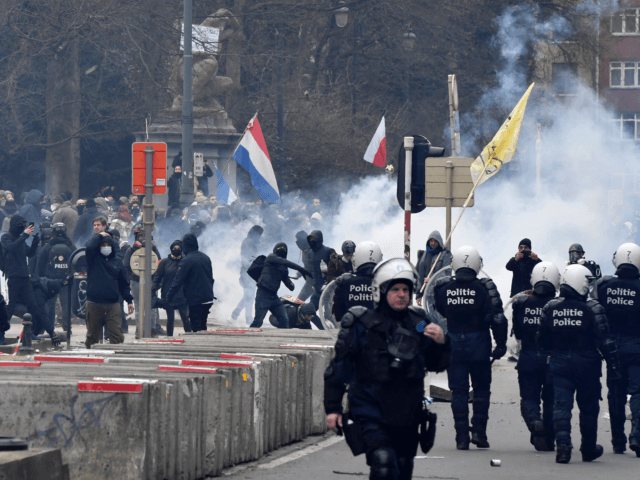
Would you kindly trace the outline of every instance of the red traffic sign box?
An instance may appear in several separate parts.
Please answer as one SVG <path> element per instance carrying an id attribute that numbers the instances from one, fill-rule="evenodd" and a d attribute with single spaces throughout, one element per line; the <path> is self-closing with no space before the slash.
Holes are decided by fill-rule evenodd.
<path id="1" fill-rule="evenodd" d="M 153 187 L 152 194 L 164 194 L 166 191 L 166 170 L 167 148 L 165 143 L 137 142 L 132 144 L 132 192 L 135 194 L 145 194 L 146 164 L 146 156 L 145 151 L 149 145 L 154 149 L 153 159 L 152 178 Z"/>

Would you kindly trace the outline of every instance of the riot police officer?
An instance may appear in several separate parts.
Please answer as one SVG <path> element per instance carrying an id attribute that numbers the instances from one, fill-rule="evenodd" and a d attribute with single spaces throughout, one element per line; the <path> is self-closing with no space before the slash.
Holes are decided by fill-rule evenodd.
<path id="1" fill-rule="evenodd" d="M 601 387 L 601 354 L 606 359 L 612 381 L 619 371 L 616 345 L 609 332 L 609 326 L 603 307 L 595 300 L 587 299 L 591 274 L 589 269 L 581 265 L 568 265 L 561 275 L 559 297 L 552 300 L 543 308 L 539 333 L 540 348 L 550 352 L 550 367 L 554 391 L 554 405 L 553 418 L 557 451 L 556 463 L 568 463 L 571 458 L 571 416 L 575 394 L 580 413 L 580 428 L 582 436 L 581 451 L 583 461 L 589 462 L 601 456 L 603 452 L 603 447 L 597 444 L 597 425 Z"/>
<path id="2" fill-rule="evenodd" d="M 584 266 L 590 270 L 593 276 L 596 280 L 602 277 L 600 266 L 595 262 L 591 260 L 587 260 L 584 258 L 585 252 L 583 248 L 580 244 L 576 243 L 570 246 L 569 251 L 569 260 L 567 263 L 568 265 L 575 264 L 579 264 Z"/>
<path id="3" fill-rule="evenodd" d="M 517 365 L 521 402 L 521 412 L 524 420 L 531 433 L 530 442 L 539 451 L 553 451 L 555 440 L 553 425 L 553 387 L 550 381 L 547 362 L 548 352 L 540 349 L 535 338 L 539 328 L 542 309 L 551 300 L 555 297 L 559 282 L 560 273 L 557 267 L 551 262 L 544 261 L 535 265 L 532 272 L 531 281 L 533 292 L 530 296 L 524 293 L 518 294 L 513 301 L 513 330 L 517 340 L 521 342 L 521 349 Z M 542 417 L 540 409 L 541 399 L 543 407 Z"/>
<path id="4" fill-rule="evenodd" d="M 410 479 L 413 471 L 413 461 L 420 438 L 418 432 L 426 371 L 443 371 L 449 363 L 450 342 L 440 327 L 429 323 L 424 310 L 409 306 L 417 284 L 418 275 L 412 264 L 400 257 L 379 264 L 374 271 L 372 284 L 374 309 L 353 306 L 343 318 L 335 349 L 335 356 L 325 373 L 325 404 L 328 426 L 333 429 L 344 427 L 350 445 L 354 454 L 366 453 L 367 463 L 371 468 L 370 478 L 379 480 Z M 348 419 L 343 417 L 342 401 L 347 383 L 349 403 Z"/>
<path id="5" fill-rule="evenodd" d="M 42 278 L 46 278 L 52 280 L 64 280 L 71 272 L 69 264 L 69 259 L 75 248 L 72 242 L 67 235 L 65 223 L 56 223 L 51 226 L 52 234 L 52 239 L 43 245 L 38 258 L 37 267 L 37 275 Z M 62 309 L 62 324 L 66 326 L 69 314 L 68 301 L 69 297 L 68 292 L 69 285 L 64 285 L 57 294 L 47 300 L 46 305 L 46 311 L 49 322 L 53 325 L 55 321 L 55 305 L 59 297 Z"/>
<path id="6" fill-rule="evenodd" d="M 371 290 L 371 284 L 373 276 L 373 271 L 375 267 L 382 259 L 382 253 L 380 248 L 375 242 L 369 241 L 365 241 L 356 246 L 352 259 L 353 267 L 355 274 L 347 273 L 340 276 L 335 280 L 336 285 L 333 302 L 333 314 L 338 323 L 349 309 L 356 306 L 362 306 L 369 309 L 373 308 L 373 300 Z"/>
<path id="7" fill-rule="evenodd" d="M 597 298 L 605 309 L 611 332 L 618 348 L 621 367 L 620 374 L 622 378 L 620 382 L 613 381 L 616 373 L 607 372 L 608 399 L 613 447 L 614 453 L 625 453 L 627 440 L 624 429 L 625 423 L 625 409 L 627 394 L 631 395 L 630 404 L 632 416 L 632 427 L 629 437 L 629 446 L 640 458 L 640 269 L 640 247 L 632 243 L 627 243 L 620 246 L 614 255 L 613 263 L 616 268 L 616 276 L 605 276 L 596 283 Z"/>
<path id="8" fill-rule="evenodd" d="M 460 450 L 468 450 L 470 441 L 480 448 L 489 448 L 486 431 L 490 401 L 491 367 L 491 358 L 500 359 L 506 352 L 506 346 L 508 325 L 503 313 L 502 302 L 496 286 L 490 278 L 477 279 L 477 275 L 482 267 L 482 260 L 477 250 L 469 246 L 463 246 L 456 250 L 452 260 L 453 277 L 446 276 L 437 280 L 434 288 L 435 308 L 447 321 L 448 334 L 451 338 L 452 350 L 451 364 L 448 370 L 449 387 L 452 393 L 452 401 L 451 405 L 456 433 L 456 447 Z M 469 378 L 471 378 L 474 390 L 471 426 L 472 438 L 469 437 Z M 492 352 L 491 331 L 497 345 Z"/>

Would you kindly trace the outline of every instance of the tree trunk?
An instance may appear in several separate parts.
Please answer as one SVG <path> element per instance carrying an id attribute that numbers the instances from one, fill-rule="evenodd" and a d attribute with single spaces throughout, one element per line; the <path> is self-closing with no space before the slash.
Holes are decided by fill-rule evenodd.
<path id="1" fill-rule="evenodd" d="M 78 62 L 78 45 L 75 39 L 55 56 L 48 65 L 46 94 L 47 112 L 47 140 L 48 146 L 46 152 L 46 194 L 51 195 L 59 194 L 65 191 L 70 191 L 74 198 L 78 198 L 81 159 L 80 154 L 80 140 L 78 135 L 80 127 L 81 98 L 80 89 L 80 76 Z"/>

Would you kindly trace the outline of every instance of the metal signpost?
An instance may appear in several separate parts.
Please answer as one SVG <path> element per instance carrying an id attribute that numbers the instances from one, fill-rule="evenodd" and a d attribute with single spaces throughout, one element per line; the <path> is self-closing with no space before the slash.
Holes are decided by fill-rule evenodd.
<path id="1" fill-rule="evenodd" d="M 408 261 L 410 261 L 410 245 L 411 223 L 411 195 L 412 161 L 412 153 L 414 146 L 414 137 L 404 137 L 405 157 L 405 200 L 404 205 L 405 217 L 404 240 L 404 258 Z"/>
<path id="2" fill-rule="evenodd" d="M 474 159 L 470 158 L 458 158 L 454 157 L 444 158 L 438 158 L 428 157 L 425 162 L 425 203 L 427 207 L 446 207 L 446 238 L 449 238 L 451 230 L 451 215 L 452 207 L 462 207 L 474 186 L 470 171 L 470 166 Z M 474 202 L 472 198 L 466 207 L 472 207 Z M 445 247 L 451 249 L 450 238 Z"/>
<path id="3" fill-rule="evenodd" d="M 132 270 L 140 279 L 140 303 L 138 307 L 140 317 L 139 320 L 139 331 L 141 338 L 147 338 L 151 337 L 151 303 L 151 275 L 154 274 L 158 267 L 158 258 L 151 248 L 142 247 L 132 254 L 130 262 L 130 266 Z M 147 245 L 147 234 L 145 228 L 145 245 Z"/>
<path id="4" fill-rule="evenodd" d="M 458 157 L 461 152 L 460 127 L 459 112 L 459 104 L 457 82 L 455 75 L 449 75 L 448 78 L 449 104 L 449 112 L 451 135 L 451 147 L 452 157 Z"/>

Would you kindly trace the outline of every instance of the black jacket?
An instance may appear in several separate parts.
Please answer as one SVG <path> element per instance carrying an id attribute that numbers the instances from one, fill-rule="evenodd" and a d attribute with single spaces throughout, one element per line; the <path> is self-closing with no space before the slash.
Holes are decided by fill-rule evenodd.
<path id="1" fill-rule="evenodd" d="M 316 294 L 319 295 L 325 282 L 325 277 L 322 272 L 321 267 L 321 262 L 324 262 L 328 268 L 331 258 L 331 254 L 336 253 L 334 249 L 324 246 L 323 241 L 323 233 L 319 230 L 313 230 L 307 238 L 308 242 L 310 237 L 314 237 L 317 241 L 316 245 L 309 250 L 309 257 L 312 268 L 313 280 L 313 284 Z"/>
<path id="2" fill-rule="evenodd" d="M 181 179 L 182 173 L 173 173 L 169 179 L 167 184 L 168 190 L 168 205 L 180 204 L 180 199 Z"/>
<path id="3" fill-rule="evenodd" d="M 52 275 L 48 274 L 49 258 L 52 247 L 56 245 L 62 244 L 67 246 L 71 253 L 77 249 L 75 247 L 69 238 L 65 236 L 66 237 L 55 237 L 47 243 L 43 245 L 38 254 L 37 269 L 37 276 L 42 277 L 54 278 Z"/>
<path id="4" fill-rule="evenodd" d="M 198 182 L 198 190 L 202 191 L 204 196 L 209 196 L 209 191 L 208 178 L 213 177 L 213 172 L 211 168 L 207 165 L 205 165 L 203 171 L 204 175 L 200 177 L 196 177 Z"/>
<path id="5" fill-rule="evenodd" d="M 24 232 L 25 228 L 21 225 L 26 221 L 21 215 L 14 215 L 10 220 L 10 231 L 1 237 L 2 253 L 5 259 L 5 267 L 4 274 L 6 278 L 17 277 L 27 278 L 30 274 L 26 258 L 30 258 L 35 256 L 39 243 L 39 237 L 34 237 L 31 246 L 27 246 L 26 241 L 30 236 Z"/>
<path id="6" fill-rule="evenodd" d="M 284 259 L 275 253 L 280 247 L 284 247 L 288 254 L 288 248 L 285 242 L 280 242 L 275 245 L 272 253 L 267 256 L 264 267 L 257 283 L 258 287 L 271 291 L 276 294 L 280 287 L 280 282 L 283 282 L 288 289 L 292 291 L 295 287 L 288 275 L 289 268 L 299 271 L 306 277 L 310 277 L 312 273 L 292 262 L 286 260 L 286 253 Z"/>
<path id="7" fill-rule="evenodd" d="M 210 258 L 205 254 L 199 251 L 197 238 L 192 233 L 186 233 L 182 239 L 183 249 L 183 257 L 180 261 L 177 272 L 175 276 L 172 284 L 167 293 L 166 298 L 169 303 L 175 303 L 175 298 L 183 286 L 187 305 L 196 305 L 209 303 L 214 300 L 214 295 L 213 291 L 214 281 L 212 271 L 212 264 Z"/>
<path id="8" fill-rule="evenodd" d="M 513 272 L 513 276 L 511 286 L 511 297 L 523 291 L 532 289 L 531 280 L 531 274 L 533 269 L 537 263 L 541 262 L 541 259 L 534 260 L 530 257 L 524 257 L 517 261 L 513 256 L 506 265 L 506 269 Z"/>
<path id="9" fill-rule="evenodd" d="M 99 234 L 94 234 L 89 240 L 86 245 L 87 277 L 87 300 L 95 303 L 108 304 L 118 303 L 120 296 L 129 303 L 133 303 L 133 298 L 130 291 L 129 283 L 121 263 L 117 257 L 119 246 L 116 240 L 108 236 L 104 237 Z M 110 255 L 106 257 L 100 253 L 100 244 L 106 242 L 112 246 L 112 251 Z"/>
<path id="10" fill-rule="evenodd" d="M 101 214 L 95 206 L 94 207 L 86 208 L 83 213 L 78 219 L 75 226 L 72 237 L 73 243 L 79 246 L 83 246 L 94 233 L 93 230 L 93 220 Z"/>
<path id="11" fill-rule="evenodd" d="M 152 290 L 161 290 L 161 298 L 165 300 L 178 270 L 182 256 L 176 259 L 171 254 L 160 262 L 158 268 L 153 277 L 153 285 Z M 183 288 L 180 288 L 174 297 L 171 303 L 173 305 L 182 305 L 186 304 L 186 299 L 184 293 Z M 182 247 L 182 241 L 176 240 L 171 245 L 171 249 L 178 244 Z"/>

